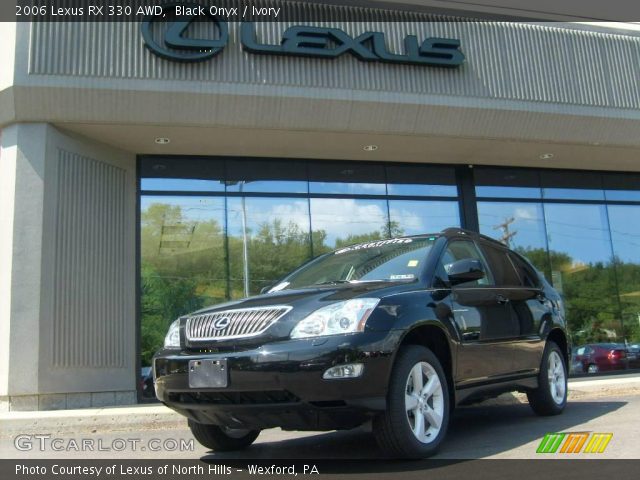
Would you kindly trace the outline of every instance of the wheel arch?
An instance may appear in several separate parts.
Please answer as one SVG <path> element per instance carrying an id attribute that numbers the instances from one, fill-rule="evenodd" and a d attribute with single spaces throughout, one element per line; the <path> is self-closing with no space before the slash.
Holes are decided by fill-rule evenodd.
<path id="1" fill-rule="evenodd" d="M 546 338 L 546 342 L 553 341 L 559 347 L 563 354 L 567 368 L 568 369 L 570 365 L 569 342 L 566 333 L 562 329 L 558 328 L 553 328 L 548 334 Z"/>
<path id="2" fill-rule="evenodd" d="M 440 362 L 447 378 L 451 407 L 455 406 L 455 394 L 454 381 L 455 361 L 454 348 L 450 336 L 444 327 L 438 322 L 426 322 L 414 326 L 405 332 L 400 341 L 394 357 L 394 364 L 398 349 L 406 345 L 419 345 L 430 349 Z"/>

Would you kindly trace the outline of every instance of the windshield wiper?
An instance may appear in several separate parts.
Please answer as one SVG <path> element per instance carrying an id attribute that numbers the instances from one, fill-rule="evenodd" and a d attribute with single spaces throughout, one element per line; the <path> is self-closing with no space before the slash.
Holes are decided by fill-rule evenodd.
<path id="1" fill-rule="evenodd" d="M 413 279 L 368 279 L 366 280 L 334 280 L 317 283 L 313 284 L 314 286 L 323 285 L 345 284 L 346 283 L 352 284 L 375 283 L 392 283 L 405 281 L 410 280 L 415 280 Z"/>
<path id="2" fill-rule="evenodd" d="M 326 281 L 313 284 L 316 285 L 326 285 L 339 284 L 352 283 L 352 281 L 348 280 L 329 280 L 331 281 Z"/>

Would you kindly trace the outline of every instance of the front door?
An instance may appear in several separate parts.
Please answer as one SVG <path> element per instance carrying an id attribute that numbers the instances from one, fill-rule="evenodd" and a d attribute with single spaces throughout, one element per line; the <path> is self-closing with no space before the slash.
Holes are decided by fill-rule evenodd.
<path id="1" fill-rule="evenodd" d="M 514 321 L 511 308 L 504 290 L 495 285 L 493 275 L 485 259 L 473 241 L 455 239 L 450 241 L 440 261 L 438 270 L 445 281 L 448 267 L 456 261 L 469 258 L 479 260 L 486 274 L 484 278 L 452 287 L 451 298 L 454 321 L 460 340 L 460 347 L 458 351 L 456 376 L 458 388 L 470 384 L 494 380 L 509 374 L 513 370 L 511 347 L 509 341 L 514 335 Z"/>

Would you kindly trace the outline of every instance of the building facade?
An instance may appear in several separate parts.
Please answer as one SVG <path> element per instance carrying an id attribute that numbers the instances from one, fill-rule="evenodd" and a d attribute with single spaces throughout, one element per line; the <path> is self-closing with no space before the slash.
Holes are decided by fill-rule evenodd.
<path id="1" fill-rule="evenodd" d="M 620 26 L 494 21 L 446 21 L 410 4 L 390 13 L 371 1 L 355 22 L 343 20 L 344 7 L 314 4 L 304 7 L 312 19 L 243 25 L 206 18 L 193 23 L 181 38 L 214 41 L 199 51 L 166 43 L 171 22 L 20 22 L 0 26 L 2 69 L 0 76 L 0 407 L 5 410 L 34 410 L 134 403 L 139 397 L 139 373 L 175 317 L 201 306 L 256 293 L 302 262 L 334 247 L 367 239 L 436 231 L 449 226 L 468 227 L 499 239 L 528 256 L 565 296 L 574 343 L 640 341 L 640 31 Z M 289 36 L 303 38 L 310 25 L 322 30 L 311 54 L 303 41 L 283 42 Z"/>

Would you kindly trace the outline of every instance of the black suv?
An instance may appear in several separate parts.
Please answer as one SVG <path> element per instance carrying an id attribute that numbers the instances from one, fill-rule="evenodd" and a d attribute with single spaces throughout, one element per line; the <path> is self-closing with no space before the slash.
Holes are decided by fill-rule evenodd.
<path id="1" fill-rule="evenodd" d="M 397 238 L 352 245 L 321 256 L 302 266 L 261 295 L 208 308 L 176 320 L 171 326 L 162 349 L 153 360 L 156 395 L 166 405 L 187 417 L 196 440 L 215 451 L 237 450 L 252 444 L 262 429 L 278 427 L 288 430 L 320 430 L 351 429 L 371 420 L 373 431 L 381 447 L 393 457 L 418 458 L 432 455 L 444 439 L 453 407 L 510 391 L 525 391 L 533 410 L 542 416 L 562 413 L 567 399 L 568 342 L 561 298 L 525 258 L 486 236 L 459 229 L 448 229 L 439 234 Z"/>

